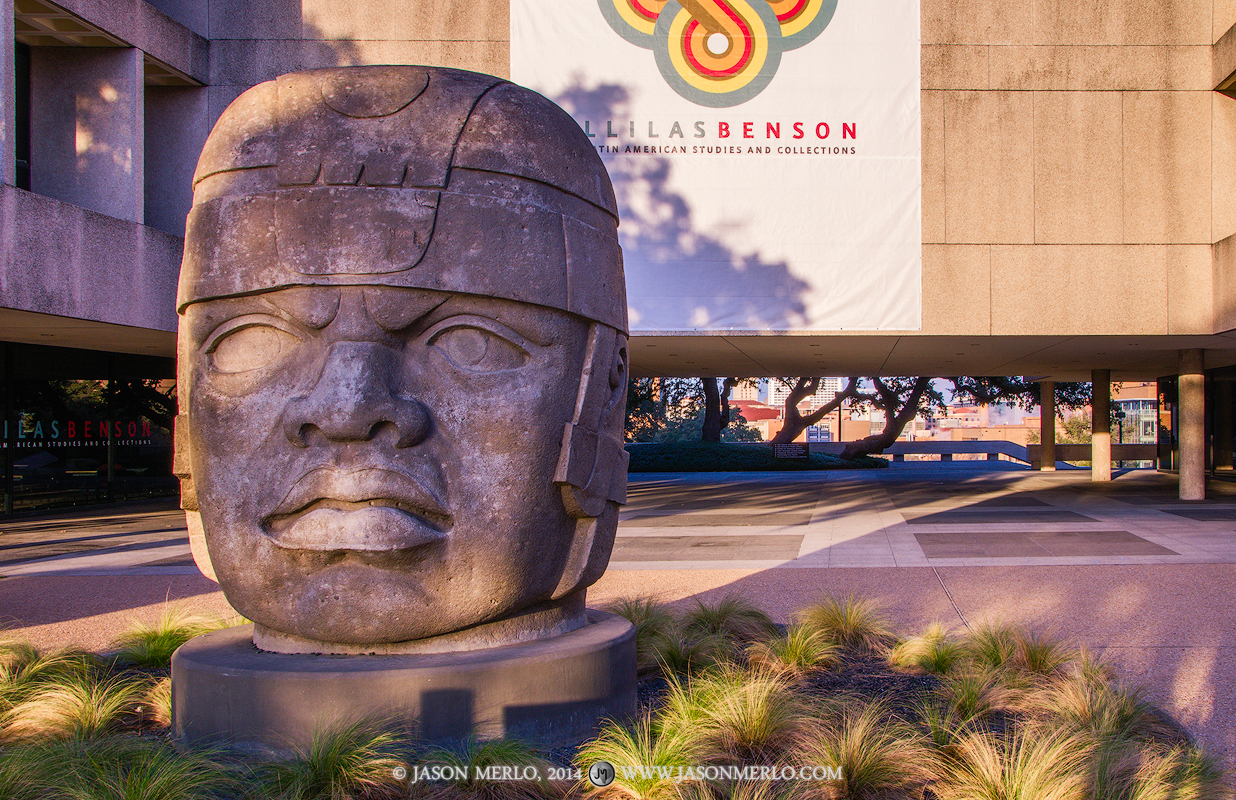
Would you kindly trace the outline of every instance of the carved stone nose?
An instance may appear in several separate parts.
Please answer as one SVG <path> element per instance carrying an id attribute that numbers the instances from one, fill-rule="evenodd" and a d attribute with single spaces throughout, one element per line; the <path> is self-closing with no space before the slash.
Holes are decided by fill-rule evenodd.
<path id="1" fill-rule="evenodd" d="M 428 412 L 419 401 L 399 394 L 395 389 L 398 373 L 397 354 L 388 347 L 368 342 L 338 342 L 330 346 L 323 370 L 311 392 L 290 399 L 282 416 L 286 437 L 297 447 L 308 447 L 315 431 L 328 442 L 370 441 L 379 435 L 384 428 L 395 429 L 395 447 L 410 447 L 424 440 L 431 426 Z"/>

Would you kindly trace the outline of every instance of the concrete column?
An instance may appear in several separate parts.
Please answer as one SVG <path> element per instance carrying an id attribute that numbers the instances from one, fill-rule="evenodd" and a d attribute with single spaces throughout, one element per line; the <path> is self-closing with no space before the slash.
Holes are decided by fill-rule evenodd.
<path id="1" fill-rule="evenodd" d="M 1214 467 L 1216 471 L 1233 471 L 1233 439 L 1236 434 L 1233 425 L 1233 385 L 1231 381 L 1218 380 L 1214 383 L 1213 444 Z"/>
<path id="2" fill-rule="evenodd" d="M 14 9 L 13 0 L 0 0 L 0 59 L 4 59 L 0 65 L 0 183 L 11 186 L 16 184 L 15 136 L 15 115 L 14 100 L 15 96 Z"/>
<path id="3" fill-rule="evenodd" d="M 142 223 L 144 218 L 144 56 L 137 48 L 32 47 L 31 68 L 31 126 L 39 134 L 31 140 L 31 189 L 35 192 L 121 219 Z"/>
<path id="4" fill-rule="evenodd" d="M 199 153 L 210 129 L 208 114 L 208 96 L 206 87 L 145 87 L 145 165 L 144 170 L 145 224 L 178 236 L 184 236 L 186 218 L 192 202 L 192 179 Z"/>
<path id="5" fill-rule="evenodd" d="M 1111 480 L 1110 370 L 1092 370 L 1092 447 L 1091 460 L 1092 482 L 1106 482 Z"/>
<path id="6" fill-rule="evenodd" d="M 1056 458 L 1055 453 L 1056 417 L 1054 391 L 1054 381 L 1040 381 L 1041 405 L 1041 428 L 1040 432 L 1041 450 L 1040 471 L 1055 471 Z"/>
<path id="7" fill-rule="evenodd" d="M 1179 350 L 1178 387 L 1179 497 L 1183 500 L 1205 500 L 1205 385 L 1203 351 L 1199 349 Z"/>

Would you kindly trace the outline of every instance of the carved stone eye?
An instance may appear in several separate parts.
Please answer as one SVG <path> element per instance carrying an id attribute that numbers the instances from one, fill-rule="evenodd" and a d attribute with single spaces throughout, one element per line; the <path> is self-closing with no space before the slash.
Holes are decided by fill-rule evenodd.
<path id="1" fill-rule="evenodd" d="M 276 327 L 265 325 L 250 325 L 235 330 L 226 334 L 214 344 L 210 354 L 211 366 L 218 372 L 229 374 L 242 373 L 267 367 L 279 360 L 297 340 L 294 336 Z"/>
<path id="2" fill-rule="evenodd" d="M 431 341 L 455 366 L 467 371 L 479 373 L 489 373 L 512 369 L 522 366 L 526 360 L 526 353 L 518 345 L 491 331 L 480 327 L 460 325 L 441 331 Z"/>

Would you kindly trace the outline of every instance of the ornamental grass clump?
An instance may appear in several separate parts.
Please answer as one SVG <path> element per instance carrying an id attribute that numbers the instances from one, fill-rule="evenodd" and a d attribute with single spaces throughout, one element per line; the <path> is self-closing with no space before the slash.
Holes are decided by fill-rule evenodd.
<path id="1" fill-rule="evenodd" d="M 454 773 L 463 776 L 441 788 L 433 788 L 416 795 L 427 800 L 447 800 L 451 798 L 478 798 L 482 800 L 536 800 L 561 795 L 560 791 L 547 780 L 550 764 L 529 744 L 520 739 L 508 738 L 484 741 L 469 737 L 459 750 L 435 748 L 427 752 L 419 761 L 424 765 L 437 765 L 454 768 Z M 491 778 L 482 776 L 495 769 L 505 770 Z"/>
<path id="2" fill-rule="evenodd" d="M 1033 631 L 1019 630 L 1015 633 L 1016 650 L 1013 661 L 1015 668 L 1037 675 L 1048 676 L 1057 674 L 1067 665 L 1075 660 L 1078 656 L 1077 650 L 1054 636 Z"/>
<path id="3" fill-rule="evenodd" d="M 581 746 L 574 760 L 575 765 L 586 774 L 590 766 L 598 761 L 606 761 L 616 766 L 615 780 L 606 787 L 596 788 L 586 781 L 576 788 L 594 797 L 630 798 L 634 800 L 677 800 L 679 785 L 674 778 L 680 770 L 700 765 L 700 743 L 697 731 L 678 725 L 665 726 L 651 713 L 642 716 L 629 726 L 606 721 L 599 735 Z"/>
<path id="4" fill-rule="evenodd" d="M 921 734 L 903 720 L 892 714 L 886 702 L 855 699 L 837 706 L 834 712 L 825 714 L 802 740 L 794 755 L 797 764 L 807 767 L 835 768 L 841 779 L 811 784 L 813 796 L 832 799 L 867 798 L 886 800 L 917 800 L 922 797 L 923 786 L 931 777 L 935 755 Z"/>
<path id="5" fill-rule="evenodd" d="M 156 727 L 170 727 L 172 721 L 171 717 L 172 708 L 171 681 L 170 677 L 162 677 L 152 683 L 142 696 L 138 707 L 138 711 L 146 722 Z"/>
<path id="6" fill-rule="evenodd" d="M 148 688 L 146 680 L 123 676 L 104 677 L 93 671 L 68 673 L 42 683 L 0 715 L 0 730 L 6 741 L 45 737 L 95 736 L 133 726 L 140 718 L 139 706 Z"/>
<path id="7" fill-rule="evenodd" d="M 254 796 L 269 800 L 349 800 L 354 797 L 377 798 L 407 797 L 407 792 L 397 770 L 407 769 L 405 760 L 399 756 L 405 747 L 403 740 L 379 720 L 365 719 L 316 731 L 308 748 L 298 748 L 291 758 L 262 764 L 254 769 L 255 785 Z"/>
<path id="8" fill-rule="evenodd" d="M 883 654 L 895 640 L 890 620 L 872 601 L 851 594 L 844 598 L 830 597 L 799 612 L 801 624 L 829 641 L 833 642 L 848 650 L 859 653 Z"/>
<path id="9" fill-rule="evenodd" d="M 1025 689 L 1010 684 L 1011 675 L 999 670 L 981 666 L 971 666 L 944 677 L 934 692 L 957 723 L 962 725 L 986 718 L 996 713 L 1019 709 L 1024 703 Z"/>
<path id="10" fill-rule="evenodd" d="M 808 678 L 813 674 L 836 666 L 840 660 L 841 646 L 828 640 L 818 632 L 802 625 L 790 625 L 785 634 L 749 644 L 745 652 L 748 664 L 753 668 L 779 675 L 793 681 L 800 682 Z"/>
<path id="11" fill-rule="evenodd" d="M 30 694 L 44 687 L 65 680 L 77 680 L 96 673 L 102 667 L 103 661 L 93 654 L 74 649 L 67 649 L 44 653 L 25 641 L 9 641 L 0 644 L 0 712 L 28 698 Z"/>
<path id="12" fill-rule="evenodd" d="M 732 664 L 721 664 L 697 676 L 687 684 L 672 682 L 660 718 L 662 729 L 689 732 L 698 738 L 700 758 L 709 763 L 730 764 L 746 763 L 769 764 L 781 762 L 793 749 L 807 728 L 809 717 L 802 701 L 793 692 L 788 681 L 778 674 L 762 671 L 748 671 Z"/>
<path id="13" fill-rule="evenodd" d="M 690 634 L 680 629 L 666 634 L 653 636 L 650 645 L 659 668 L 666 676 L 689 676 L 729 660 L 733 656 L 734 642 L 721 634 Z"/>
<path id="14" fill-rule="evenodd" d="M 698 636 L 719 635 L 731 640 L 740 647 L 755 641 L 778 635 L 780 631 L 768 615 L 750 602 L 737 595 L 728 595 L 718 601 L 710 604 L 696 600 L 696 606 L 684 614 L 681 625 L 688 635 Z"/>
<path id="15" fill-rule="evenodd" d="M 659 656 L 658 644 L 662 640 L 677 638 L 681 636 L 677 620 L 666 606 L 651 598 L 623 598 L 605 606 L 605 610 L 623 617 L 635 626 L 637 672 L 641 675 L 651 674 L 662 670 L 662 660 Z"/>
<path id="16" fill-rule="evenodd" d="M 1017 630 L 999 621 L 981 623 L 966 637 L 965 644 L 967 658 L 980 667 L 995 670 L 1012 668 L 1019 649 L 1019 635 Z"/>
<path id="17" fill-rule="evenodd" d="M 892 649 L 888 658 L 889 664 L 896 669 L 913 673 L 927 673 L 939 675 L 948 675 L 966 659 L 966 646 L 939 623 L 933 623 L 922 634 L 899 641 Z"/>
<path id="18" fill-rule="evenodd" d="M 0 796 L 10 800 L 207 800 L 246 796 L 245 788 L 239 778 L 239 768 L 227 762 L 222 753 L 209 749 L 196 748 L 190 751 L 178 751 L 167 741 L 129 735 L 118 735 L 93 738 L 48 739 L 0 748 Z"/>
<path id="19" fill-rule="evenodd" d="M 117 664 L 142 668 L 168 668 L 174 651 L 194 637 L 231 625 L 231 621 L 194 614 L 179 606 L 166 606 L 154 624 L 141 622 L 135 623 L 111 644 Z"/>
<path id="20" fill-rule="evenodd" d="M 932 791 L 942 800 L 1086 800 L 1088 785 L 1087 766 L 1092 747 L 1085 741 L 1065 732 L 1017 731 L 1007 737 L 988 732 L 973 732 L 958 742 L 955 755 L 942 761 L 937 780 L 932 784 Z"/>

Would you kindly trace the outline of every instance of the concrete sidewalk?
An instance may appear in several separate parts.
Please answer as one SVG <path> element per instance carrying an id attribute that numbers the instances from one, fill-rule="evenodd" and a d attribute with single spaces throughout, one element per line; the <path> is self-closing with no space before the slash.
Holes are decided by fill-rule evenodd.
<path id="1" fill-rule="evenodd" d="M 1106 485 L 1090 484 L 1088 472 L 1044 474 L 954 465 L 900 465 L 876 472 L 712 475 L 634 475 L 610 570 L 588 594 L 593 606 L 622 596 L 649 595 L 684 604 L 736 593 L 748 598 L 782 621 L 823 595 L 854 592 L 883 601 L 900 630 L 910 633 L 937 619 L 958 629 L 992 618 L 1055 631 L 1105 655 L 1131 684 L 1145 684 L 1154 699 L 1189 727 L 1206 747 L 1236 769 L 1236 636 L 1230 616 L 1236 578 L 1236 485 L 1216 483 L 1205 503 L 1179 503 L 1172 476 L 1131 472 Z M 232 613 L 217 587 L 192 568 L 180 513 L 166 507 L 0 523 L 0 615 L 11 632 L 47 647 L 73 643 L 100 650 L 134 619 L 154 619 L 167 599 L 212 613 Z"/>

